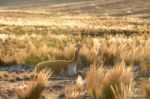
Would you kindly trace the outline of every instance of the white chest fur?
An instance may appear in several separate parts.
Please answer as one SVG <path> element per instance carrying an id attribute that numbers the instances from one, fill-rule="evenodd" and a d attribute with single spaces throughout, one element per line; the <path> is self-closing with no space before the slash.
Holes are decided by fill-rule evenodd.
<path id="1" fill-rule="evenodd" d="M 74 62 L 73 64 L 69 64 L 67 70 L 67 74 L 70 75 L 75 75 L 76 73 L 76 64 Z"/>

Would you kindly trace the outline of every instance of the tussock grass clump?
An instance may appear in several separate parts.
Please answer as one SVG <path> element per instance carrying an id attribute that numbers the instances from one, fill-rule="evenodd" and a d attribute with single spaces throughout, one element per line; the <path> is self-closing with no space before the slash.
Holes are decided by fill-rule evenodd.
<path id="1" fill-rule="evenodd" d="M 59 95 L 58 99 L 63 99 L 61 98 L 66 99 L 83 99 L 84 96 L 85 98 L 84 94 L 85 86 L 84 81 L 79 75 L 78 77 L 75 83 L 74 83 L 69 86 L 70 85 L 66 86 L 66 87 L 64 91 Z"/>
<path id="2" fill-rule="evenodd" d="M 15 60 L 17 64 L 25 64 L 26 63 L 25 60 L 27 59 L 28 55 L 28 53 L 27 52 L 23 50 L 23 51 L 16 53 L 15 53 L 14 57 L 15 55 Z"/>
<path id="3" fill-rule="evenodd" d="M 16 64 L 15 56 L 14 55 L 10 56 L 11 55 L 8 55 L 1 57 L 1 61 L 2 65 L 12 65 Z"/>
<path id="4" fill-rule="evenodd" d="M 15 94 L 14 98 L 12 99 L 40 99 L 42 93 L 46 86 L 48 82 L 48 79 L 51 74 L 51 72 L 49 71 L 43 70 L 39 73 L 38 73 L 36 77 L 34 78 L 33 79 L 25 89 L 23 90 L 18 89 Z"/>
<path id="5" fill-rule="evenodd" d="M 81 86 L 75 85 L 71 85 L 73 86 L 67 86 L 65 89 L 65 95 L 66 99 L 80 99 L 83 95 L 83 90 Z"/>
<path id="6" fill-rule="evenodd" d="M 120 84 L 120 88 L 122 89 L 119 90 L 116 85 L 114 89 L 114 87 L 111 87 L 112 90 L 114 94 L 115 99 L 132 99 L 129 97 L 133 95 L 133 91 L 131 90 L 133 90 L 133 86 L 131 85 L 125 85 L 121 83 Z"/>
<path id="7" fill-rule="evenodd" d="M 130 92 L 131 92 L 130 90 L 133 86 L 134 85 L 133 81 L 134 75 L 131 71 L 131 68 L 126 68 L 124 63 L 119 63 L 121 64 L 116 64 L 115 67 L 107 71 L 102 67 L 96 67 L 95 65 L 91 65 L 91 66 L 88 72 L 87 73 L 86 79 L 87 83 L 87 90 L 90 95 L 95 99 L 116 99 L 116 95 L 118 97 L 122 97 L 122 99 L 129 99 L 124 97 L 130 97 L 129 91 Z M 123 93 L 129 93 L 127 94 L 123 95 L 125 94 Z M 125 91 L 127 92 L 124 92 Z"/>
<path id="8" fill-rule="evenodd" d="M 97 68 L 95 65 L 91 65 L 89 71 L 88 71 L 86 76 L 87 88 L 88 93 L 94 98 L 97 99 L 101 97 L 102 95 L 103 80 L 105 75 L 104 72 L 104 68 L 102 67 Z"/>
<path id="9" fill-rule="evenodd" d="M 74 46 L 71 44 L 67 45 L 69 46 L 64 47 L 63 53 L 63 57 L 69 60 L 73 57 L 74 51 Z"/>
<path id="10" fill-rule="evenodd" d="M 120 55 L 119 54 L 120 50 L 119 46 L 115 45 L 117 44 L 113 44 L 110 46 L 105 45 L 101 46 L 101 47 L 98 52 L 98 57 L 100 57 L 101 61 L 102 59 L 103 65 L 108 66 L 114 66 L 120 59 Z"/>
<path id="11" fill-rule="evenodd" d="M 85 46 L 83 47 L 82 48 L 80 52 L 80 57 L 79 55 L 80 59 L 79 61 L 80 65 L 85 65 L 83 66 L 89 67 L 89 65 L 93 63 L 93 62 L 96 58 L 96 54 L 93 50 L 92 52 L 92 47 L 91 49 Z"/>
<path id="12" fill-rule="evenodd" d="M 137 47 L 133 45 L 132 47 L 127 46 L 128 48 L 127 47 L 122 55 L 122 60 L 124 60 L 126 64 L 127 66 L 128 64 L 128 66 L 132 64 L 132 65 L 136 66 L 140 66 L 140 65 L 143 60 L 143 58 L 147 55 L 144 55 L 144 52 L 145 48 L 143 48 L 140 46 Z"/>

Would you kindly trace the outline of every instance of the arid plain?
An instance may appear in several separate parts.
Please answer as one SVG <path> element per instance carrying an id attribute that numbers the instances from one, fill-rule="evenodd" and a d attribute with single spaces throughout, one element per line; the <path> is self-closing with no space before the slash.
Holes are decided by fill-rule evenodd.
<path id="1" fill-rule="evenodd" d="M 41 95 L 41 99 L 59 99 L 61 96 L 64 99 L 150 99 L 150 0 L 75 0 L 77 1 L 69 0 L 57 0 L 53 1 L 47 0 L 1 0 L 0 3 L 0 99 L 33 99 L 35 93 Z M 34 68 L 38 63 L 43 61 L 68 60 L 73 58 L 76 43 L 82 46 L 78 56 L 79 58 L 77 62 L 77 70 L 82 77 L 76 76 L 71 76 L 53 75 L 53 71 L 46 71 L 37 74 L 37 78 L 32 77 L 35 73 Z"/>

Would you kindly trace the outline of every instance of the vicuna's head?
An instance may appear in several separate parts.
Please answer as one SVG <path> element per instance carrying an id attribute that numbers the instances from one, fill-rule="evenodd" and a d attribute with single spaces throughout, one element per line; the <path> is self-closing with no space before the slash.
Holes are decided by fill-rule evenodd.
<path id="1" fill-rule="evenodd" d="M 79 52 L 82 46 L 80 44 L 76 44 L 75 46 L 75 50 Z"/>

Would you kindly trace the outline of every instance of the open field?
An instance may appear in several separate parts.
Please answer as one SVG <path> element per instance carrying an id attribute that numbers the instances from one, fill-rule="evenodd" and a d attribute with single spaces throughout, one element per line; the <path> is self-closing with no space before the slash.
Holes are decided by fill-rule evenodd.
<path id="1" fill-rule="evenodd" d="M 16 90 L 23 90 L 21 92 L 28 94 L 32 93 L 32 89 L 40 88 L 39 90 L 43 91 L 42 96 L 45 99 L 56 99 L 60 95 L 66 99 L 149 99 L 150 95 L 150 18 L 150 5 L 149 0 L 107 0 L 109 1 L 99 0 L 95 1 L 91 0 L 77 0 L 76 2 L 67 0 L 62 1 L 57 0 L 53 1 L 45 0 L 27 0 L 23 2 L 22 0 L 14 0 L 14 2 L 7 0 L 1 0 L 0 3 L 0 99 L 10 99 L 16 92 Z M 83 80 L 79 77 L 75 76 L 67 77 L 60 75 L 52 75 L 50 76 L 46 73 L 40 73 L 35 80 L 33 76 L 35 74 L 33 69 L 37 63 L 48 60 L 52 61 L 59 60 L 69 60 L 73 57 L 74 51 L 74 45 L 78 43 L 82 45 L 77 64 L 77 71 L 81 72 L 84 79 Z M 22 94 L 23 97 L 26 94 Z M 21 98 L 13 98 L 17 99 Z"/>
<path id="2" fill-rule="evenodd" d="M 1 83 L 3 86 L 7 82 L 6 88 L 1 87 L 4 97 L 13 95 L 12 94 L 15 86 L 19 86 L 22 87 L 22 81 L 25 81 L 25 87 L 28 82 L 32 74 L 32 68 L 39 62 L 46 60 L 50 60 L 65 59 L 69 60 L 73 56 L 74 44 L 79 43 L 83 46 L 80 53 L 78 64 L 78 70 L 80 70 L 85 74 L 90 65 L 91 64 L 95 63 L 99 66 L 102 65 L 107 68 L 113 67 L 118 63 L 124 61 L 125 65 L 133 68 L 134 72 L 139 75 L 136 81 L 140 82 L 149 78 L 150 74 L 149 75 L 150 66 L 149 62 L 150 58 L 150 23 L 141 19 L 133 18 L 128 18 L 106 17 L 87 17 L 87 20 L 81 20 L 78 22 L 82 22 L 82 26 L 78 26 L 77 24 L 69 25 L 73 22 L 68 23 L 64 20 L 60 19 L 65 22 L 65 25 L 56 24 L 52 26 L 23 26 L 5 25 L 1 25 L 0 28 L 1 53 L 0 62 L 1 66 L 5 66 L 7 68 L 1 67 L 2 72 L 1 75 Z M 47 87 L 44 93 L 45 97 L 51 99 L 50 97 L 59 95 L 60 91 L 64 89 L 67 84 L 68 87 L 71 83 L 75 82 L 74 78 L 65 78 L 56 76 L 51 78 L 52 86 Z M 140 86 L 138 84 L 138 89 Z M 11 75 L 9 74 L 11 71 Z"/>
<path id="3" fill-rule="evenodd" d="M 40 14 L 42 13 L 47 15 L 48 14 L 51 16 L 70 15 L 88 15 L 92 16 L 94 15 L 109 16 L 113 16 L 132 17 L 149 19 L 150 17 L 150 1 L 148 0 L 107 0 L 108 1 L 102 0 L 75 0 L 77 1 L 69 0 L 24 0 L 12 0 L 14 1 L 6 0 L 1 0 L 0 3 L 0 13 L 2 14 L 1 17 L 7 13 L 5 12 L 11 12 L 9 17 L 16 15 L 16 16 L 19 15 L 24 12 L 25 13 L 35 13 L 33 14 L 40 13 Z M 31 17 L 33 16 L 27 15 Z M 17 13 L 14 13 L 15 12 Z M 24 17 L 24 14 L 23 15 Z"/>

